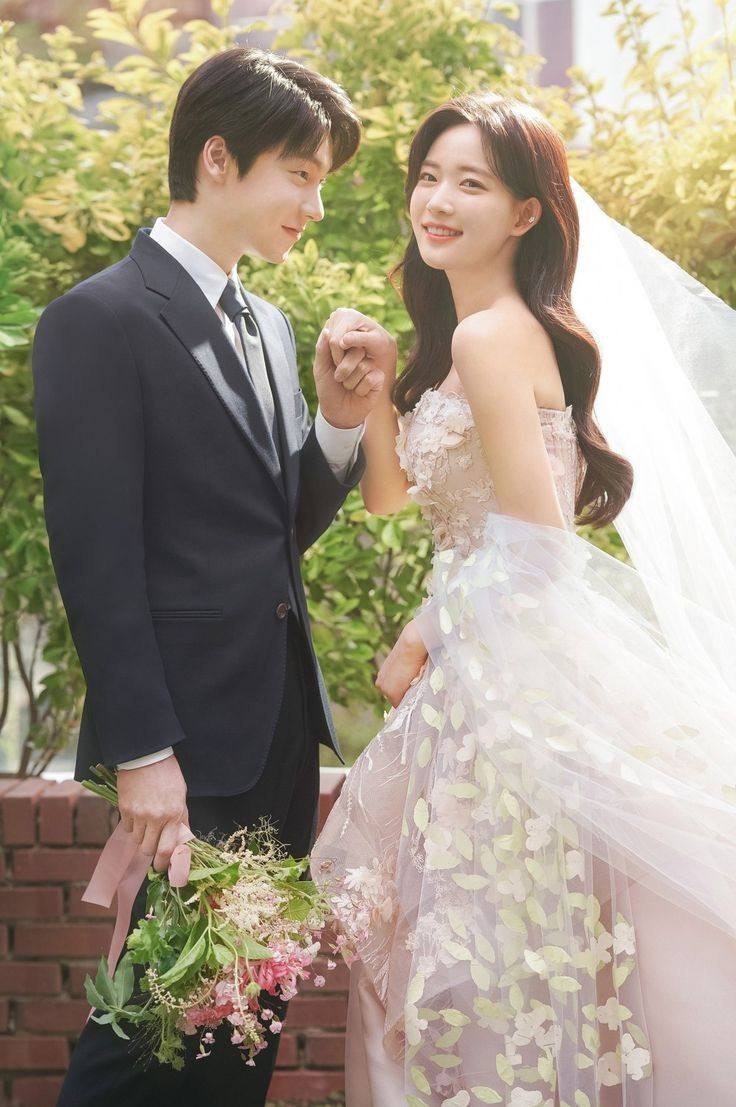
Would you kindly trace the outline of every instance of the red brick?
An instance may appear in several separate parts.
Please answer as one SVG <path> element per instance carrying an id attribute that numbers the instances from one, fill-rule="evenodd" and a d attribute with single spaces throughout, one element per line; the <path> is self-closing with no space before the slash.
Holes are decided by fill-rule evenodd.
<path id="1" fill-rule="evenodd" d="M 344 1073 L 335 1071 L 322 1072 L 313 1070 L 282 1071 L 274 1072 L 269 1088 L 269 1099 L 276 1100 L 318 1101 L 326 1096 L 345 1089 Z"/>
<path id="2" fill-rule="evenodd" d="M 114 809 L 103 799 L 88 792 L 84 791 L 77 801 L 75 812 L 75 840 L 78 845 L 96 845 L 101 846 L 105 844 L 117 819 Z"/>
<path id="3" fill-rule="evenodd" d="M 61 991 L 62 983 L 60 966 L 56 964 L 47 964 L 30 962 L 12 961 L 0 965 L 0 994 L 15 996 L 22 995 L 56 995 Z"/>
<path id="4" fill-rule="evenodd" d="M 69 887 L 69 892 L 67 914 L 73 918 L 89 918 L 102 920 L 116 916 L 115 901 L 109 909 L 95 904 L 86 903 L 81 900 L 86 887 L 86 883 Z"/>
<path id="5" fill-rule="evenodd" d="M 281 1040 L 277 1057 L 277 1064 L 279 1068 L 293 1068 L 297 1066 L 298 1062 L 298 1042 L 296 1037 L 292 1035 L 284 1033 Z"/>
<path id="6" fill-rule="evenodd" d="M 0 888 L 0 919 L 15 919 L 60 918 L 63 912 L 63 890 L 59 887 L 13 888 Z"/>
<path id="7" fill-rule="evenodd" d="M 3 796 L 0 805 L 2 812 L 3 831 L 2 838 L 5 845 L 33 845 L 36 839 L 36 815 L 38 800 L 49 783 L 35 778 L 16 782 Z"/>
<path id="8" fill-rule="evenodd" d="M 343 1068 L 345 1061 L 345 1035 L 339 1034 L 319 1033 L 309 1033 L 306 1040 L 306 1047 L 308 1064 L 320 1069 Z"/>
<path id="9" fill-rule="evenodd" d="M 74 840 L 74 808 L 83 789 L 81 784 L 73 780 L 50 783 L 39 801 L 39 842 L 57 845 L 72 845 Z"/>
<path id="10" fill-rule="evenodd" d="M 78 1034 L 84 1026 L 89 1010 L 89 1004 L 85 1001 L 59 999 L 57 1000 L 24 1000 L 16 1002 L 16 1025 L 23 1030 L 36 1031 L 51 1031 L 74 1034 Z"/>
<path id="11" fill-rule="evenodd" d="M 310 995 L 299 995 L 290 1003 L 287 1024 L 290 1030 L 307 1027 L 311 1027 L 323 1029 L 343 1029 L 346 1023 L 347 1005 L 346 1000 L 338 997 Z"/>
<path id="12" fill-rule="evenodd" d="M 15 850 L 13 856 L 15 880 L 20 883 L 37 883 L 83 881 L 89 880 L 99 857 L 99 850 L 70 848 L 57 849 L 40 847 L 32 850 Z"/>
<path id="13" fill-rule="evenodd" d="M 61 1076 L 20 1078 L 13 1081 L 12 1090 L 13 1094 L 12 1101 L 13 1107 L 55 1107 L 63 1079 Z"/>
<path id="14" fill-rule="evenodd" d="M 65 1069 L 68 1063 L 69 1049 L 67 1039 L 59 1037 L 16 1036 L 0 1037 L 0 1070 L 46 1070 Z"/>
<path id="15" fill-rule="evenodd" d="M 320 774 L 320 789 L 318 830 L 322 829 L 327 817 L 335 803 L 342 789 L 346 774 L 343 770 L 329 769 L 322 768 Z"/>
<path id="16" fill-rule="evenodd" d="M 95 976 L 98 966 L 99 961 L 86 961 L 84 962 L 77 962 L 69 966 L 68 987 L 69 995 L 76 998 L 85 997 L 84 981 L 87 975 Z"/>
<path id="17" fill-rule="evenodd" d="M 108 925 L 87 923 L 68 923 L 59 925 L 27 924 L 17 930 L 15 936 L 15 952 L 18 956 L 43 957 L 88 957 L 107 952 L 112 935 L 112 927 Z"/>
<path id="18" fill-rule="evenodd" d="M 9 1029 L 9 1000 L 5 999 L 0 999 L 0 1031 L 5 1032 Z"/>

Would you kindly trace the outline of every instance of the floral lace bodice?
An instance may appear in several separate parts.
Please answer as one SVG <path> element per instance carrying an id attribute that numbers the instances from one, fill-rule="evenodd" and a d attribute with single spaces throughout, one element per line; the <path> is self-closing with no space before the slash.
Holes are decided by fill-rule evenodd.
<path id="1" fill-rule="evenodd" d="M 431 526 L 435 545 L 438 550 L 456 547 L 466 554 L 481 544 L 488 515 L 499 510 L 480 437 L 474 423 L 468 399 L 459 393 L 428 389 L 421 397 L 412 411 L 399 418 L 400 432 L 397 438 L 396 447 L 400 463 L 412 483 L 410 494 Z M 582 469 L 572 412 L 570 407 L 564 410 L 538 409 L 562 514 L 569 528 L 574 525 L 575 501 Z"/>

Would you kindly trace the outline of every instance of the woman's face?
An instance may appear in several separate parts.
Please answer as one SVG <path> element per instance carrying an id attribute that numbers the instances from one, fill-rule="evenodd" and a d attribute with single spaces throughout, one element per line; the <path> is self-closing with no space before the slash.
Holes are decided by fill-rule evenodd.
<path id="1" fill-rule="evenodd" d="M 429 267 L 446 271 L 477 269 L 482 270 L 505 258 L 512 259 L 516 240 L 530 225 L 529 218 L 535 218 L 532 207 L 537 201 L 519 201 L 498 179 L 488 165 L 482 144 L 480 131 L 473 123 L 455 125 L 444 131 L 434 142 L 427 154 L 410 200 L 410 219 L 422 258 Z"/>

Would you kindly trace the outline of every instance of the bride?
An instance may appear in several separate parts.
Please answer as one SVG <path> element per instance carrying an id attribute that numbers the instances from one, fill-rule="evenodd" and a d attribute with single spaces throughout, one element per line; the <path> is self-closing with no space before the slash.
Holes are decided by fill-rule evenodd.
<path id="1" fill-rule="evenodd" d="M 367 509 L 383 515 L 416 501 L 432 529 L 436 554 L 427 598 L 381 669 L 378 683 L 396 709 L 356 763 L 313 853 L 312 874 L 330 894 L 341 929 L 339 943 L 352 963 L 347 1052 L 347 1107 L 474 1107 L 478 1104 L 545 1107 L 732 1107 L 735 1094 L 731 1060 L 736 1031 L 736 578 L 727 526 L 736 510 L 736 462 L 688 381 L 698 363 L 691 339 L 700 326 L 713 360 L 733 358 L 734 314 L 651 249 L 610 222 L 570 181 L 562 140 L 536 111 L 516 101 L 489 96 L 457 98 L 428 115 L 411 145 L 407 186 L 412 233 L 402 266 L 403 295 L 417 335 L 406 369 L 369 421 L 364 441 L 368 465 L 362 488 Z M 328 323 L 338 376 L 346 381 L 362 356 L 360 313 L 340 310 Z M 608 556 L 575 534 L 576 521 L 600 528 L 616 519 L 637 570 Z"/>

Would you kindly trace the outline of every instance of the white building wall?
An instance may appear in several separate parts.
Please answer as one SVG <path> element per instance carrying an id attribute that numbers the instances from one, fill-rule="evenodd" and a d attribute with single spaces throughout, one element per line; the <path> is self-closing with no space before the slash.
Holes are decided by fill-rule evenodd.
<path id="1" fill-rule="evenodd" d="M 625 93 L 624 78 L 633 61 L 633 55 L 621 52 L 614 39 L 615 18 L 603 18 L 601 13 L 608 5 L 608 0 L 575 0 L 573 7 L 573 25 L 572 32 L 574 65 L 581 67 L 593 77 L 603 79 L 606 84 L 600 99 L 613 106 L 621 103 Z M 658 12 L 645 28 L 646 40 L 656 48 L 677 35 L 680 22 L 677 0 L 659 0 L 646 6 Z M 688 5 L 696 17 L 698 38 L 705 38 L 717 33 L 721 25 L 721 17 L 714 0 L 688 0 Z"/>
<path id="2" fill-rule="evenodd" d="M 522 36 L 529 51 L 541 55 L 548 60 L 540 75 L 541 84 L 564 84 L 566 70 L 573 65 L 604 81 L 605 87 L 600 99 L 614 106 L 619 105 L 624 97 L 624 79 L 633 61 L 631 53 L 621 52 L 615 41 L 616 18 L 602 16 L 610 0 L 520 0 L 521 20 L 513 26 Z M 645 7 L 657 13 L 644 30 L 647 41 L 655 48 L 677 35 L 680 20 L 678 0 L 645 0 Z M 696 17 L 698 38 L 705 38 L 717 33 L 722 26 L 720 14 L 714 0 L 684 0 Z"/>

